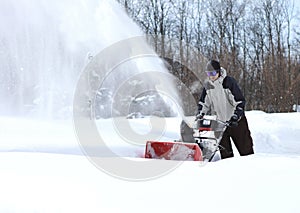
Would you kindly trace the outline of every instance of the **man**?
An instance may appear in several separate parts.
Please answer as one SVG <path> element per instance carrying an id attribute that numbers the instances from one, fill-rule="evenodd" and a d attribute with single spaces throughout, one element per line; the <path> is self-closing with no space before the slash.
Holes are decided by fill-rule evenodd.
<path id="1" fill-rule="evenodd" d="M 218 119 L 225 121 L 229 121 L 231 127 L 227 127 L 220 142 L 221 147 L 224 147 L 220 150 L 221 158 L 224 159 L 234 156 L 230 139 L 231 138 L 241 156 L 254 154 L 252 138 L 249 129 L 247 120 L 244 113 L 245 99 L 235 79 L 227 75 L 225 69 L 221 67 L 219 62 L 215 60 L 212 60 L 207 63 L 206 72 L 209 79 L 205 83 L 200 99 L 198 107 L 198 116 L 209 115 L 216 115 Z"/>

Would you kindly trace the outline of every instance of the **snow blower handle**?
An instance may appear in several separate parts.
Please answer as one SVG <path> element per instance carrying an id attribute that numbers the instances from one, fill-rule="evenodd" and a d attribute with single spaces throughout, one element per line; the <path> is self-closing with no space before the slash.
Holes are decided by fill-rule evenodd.
<path id="1" fill-rule="evenodd" d="M 215 130 L 221 131 L 219 130 L 220 128 L 223 129 L 224 127 L 228 127 L 230 125 L 228 121 L 226 122 L 225 122 L 221 120 L 217 119 L 216 115 L 210 115 L 198 114 L 196 117 L 195 122 L 194 129 L 198 129 L 200 131 L 217 131 Z"/>
<path id="2" fill-rule="evenodd" d="M 206 128 L 200 128 L 206 120 L 207 121 L 214 121 L 218 123 L 227 127 L 234 127 L 238 126 L 239 116 L 235 114 L 231 116 L 230 120 L 226 121 L 225 122 L 216 118 L 216 116 L 206 115 L 202 113 L 197 115 L 196 115 L 194 128 L 197 129 L 202 130 L 206 130 Z"/>

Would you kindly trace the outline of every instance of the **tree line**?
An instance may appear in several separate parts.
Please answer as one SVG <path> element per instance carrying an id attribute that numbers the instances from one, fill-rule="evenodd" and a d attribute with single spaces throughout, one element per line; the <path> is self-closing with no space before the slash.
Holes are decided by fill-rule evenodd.
<path id="1" fill-rule="evenodd" d="M 199 96 L 200 88 L 194 89 L 196 81 L 202 84 L 204 79 L 203 73 L 205 59 L 217 59 L 226 70 L 228 74 L 234 77 L 239 83 L 247 101 L 246 110 L 262 110 L 268 112 L 286 112 L 291 111 L 294 104 L 300 104 L 300 30 L 298 24 L 297 10 L 293 1 L 285 0 L 247 0 L 243 1 L 227 0 L 151 0 L 144 1 L 134 0 L 118 0 L 133 20 L 138 24 L 145 34 L 151 35 L 152 44 L 156 52 L 166 60 L 171 67 L 170 71 L 180 79 L 193 92 L 195 97 Z M 177 66 L 178 63 L 185 66 Z"/>

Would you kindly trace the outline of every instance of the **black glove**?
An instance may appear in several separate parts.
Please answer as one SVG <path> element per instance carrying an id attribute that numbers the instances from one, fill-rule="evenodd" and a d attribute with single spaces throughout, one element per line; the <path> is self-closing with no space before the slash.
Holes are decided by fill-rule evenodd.
<path id="1" fill-rule="evenodd" d="M 238 122 L 239 118 L 238 115 L 234 114 L 235 115 L 232 115 L 229 121 L 230 122 L 228 122 L 230 127 L 234 127 L 238 126 Z"/>
<path id="2" fill-rule="evenodd" d="M 203 121 L 204 113 L 200 113 L 196 115 L 194 127 L 195 129 L 199 129 L 201 121 L 202 119 Z"/>
<path id="3" fill-rule="evenodd" d="M 203 113 L 198 113 L 200 114 L 196 115 L 195 121 L 198 120 L 204 119 L 203 118 L 205 114 Z"/>

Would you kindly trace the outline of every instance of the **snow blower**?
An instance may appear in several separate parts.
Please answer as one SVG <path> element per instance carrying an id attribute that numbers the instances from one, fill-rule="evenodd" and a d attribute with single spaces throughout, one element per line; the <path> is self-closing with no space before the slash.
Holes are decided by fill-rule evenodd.
<path id="1" fill-rule="evenodd" d="M 170 160 L 201 161 L 211 161 L 220 148 L 220 142 L 222 138 L 223 133 L 229 124 L 228 122 L 224 122 L 216 118 L 216 116 L 205 116 L 202 118 L 196 119 L 195 123 L 194 128 L 190 128 L 185 121 L 182 121 L 180 128 L 181 130 L 181 140 L 172 142 L 154 141 L 147 141 L 146 145 L 145 154 L 145 158 L 160 159 Z"/>

